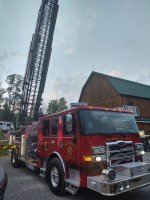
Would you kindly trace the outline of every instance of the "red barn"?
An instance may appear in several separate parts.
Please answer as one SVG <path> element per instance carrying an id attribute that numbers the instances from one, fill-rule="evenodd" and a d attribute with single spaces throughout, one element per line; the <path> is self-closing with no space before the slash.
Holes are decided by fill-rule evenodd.
<path id="1" fill-rule="evenodd" d="M 105 107 L 123 107 L 126 109 L 132 109 L 135 113 L 138 124 L 140 130 L 145 130 L 146 134 L 150 134 L 150 86 L 143 84 L 123 79 L 103 74 L 95 72 L 92 72 L 83 87 L 80 95 L 79 102 L 88 102 L 89 106 L 90 105 Z"/>

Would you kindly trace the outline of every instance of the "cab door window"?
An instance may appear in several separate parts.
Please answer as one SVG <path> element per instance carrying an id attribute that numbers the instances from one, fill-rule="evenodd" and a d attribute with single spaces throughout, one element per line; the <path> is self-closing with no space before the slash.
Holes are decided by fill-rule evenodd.
<path id="1" fill-rule="evenodd" d="M 75 114 L 68 114 L 64 116 L 63 117 L 63 134 L 66 135 L 75 135 L 76 133 L 76 127 Z"/>
<path id="2" fill-rule="evenodd" d="M 52 135 L 54 136 L 58 134 L 58 127 L 59 117 L 55 117 L 51 119 L 53 120 L 51 122 L 52 130 Z"/>
<path id="3" fill-rule="evenodd" d="M 45 137 L 49 136 L 50 126 L 50 121 L 48 120 L 44 120 L 43 123 L 43 136 L 45 136 Z"/>

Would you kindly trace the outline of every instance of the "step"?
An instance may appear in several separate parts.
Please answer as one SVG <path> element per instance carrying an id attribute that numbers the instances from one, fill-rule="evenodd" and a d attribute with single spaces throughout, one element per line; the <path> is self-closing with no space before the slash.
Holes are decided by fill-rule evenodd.
<path id="1" fill-rule="evenodd" d="M 34 166 L 35 168 L 34 163 L 30 162 L 29 162 L 27 160 L 26 165 L 29 169 L 34 170 L 35 169 Z"/>
<path id="2" fill-rule="evenodd" d="M 76 179 L 78 178 L 74 179 L 68 178 L 67 180 L 66 178 L 66 183 L 71 184 L 77 187 L 81 186 L 80 185 L 80 179 Z"/>
<path id="3" fill-rule="evenodd" d="M 66 179 L 66 186 L 65 190 L 72 194 L 72 195 L 76 193 L 77 193 L 78 189 L 80 185 L 80 183 L 78 179 Z"/>
<path id="4" fill-rule="evenodd" d="M 46 168 L 40 168 L 40 172 L 39 176 L 43 178 L 47 177 L 46 176 Z"/>
<path id="5" fill-rule="evenodd" d="M 40 168 L 40 171 L 45 172 L 46 172 L 46 168 Z"/>

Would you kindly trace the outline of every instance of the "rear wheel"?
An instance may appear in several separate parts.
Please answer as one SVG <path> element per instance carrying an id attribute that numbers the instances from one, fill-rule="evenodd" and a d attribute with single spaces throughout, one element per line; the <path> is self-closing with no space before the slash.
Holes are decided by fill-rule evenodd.
<path id="1" fill-rule="evenodd" d="M 59 159 L 57 158 L 53 158 L 50 162 L 48 168 L 48 177 L 47 177 L 49 185 L 53 193 L 57 195 L 61 195 L 65 193 L 65 181 L 64 179 L 65 175 L 63 167 Z"/>
<path id="2" fill-rule="evenodd" d="M 16 168 L 21 166 L 21 162 L 18 158 L 18 155 L 16 154 L 16 150 L 12 150 L 11 155 L 11 162 L 13 167 Z"/>

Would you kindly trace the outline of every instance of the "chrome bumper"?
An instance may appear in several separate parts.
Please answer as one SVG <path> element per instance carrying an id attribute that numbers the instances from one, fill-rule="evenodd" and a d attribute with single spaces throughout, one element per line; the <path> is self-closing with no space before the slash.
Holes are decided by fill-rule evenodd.
<path id="1" fill-rule="evenodd" d="M 111 181 L 105 180 L 105 177 L 103 176 L 104 175 L 87 177 L 87 188 L 91 189 L 97 192 L 107 196 L 112 196 L 116 195 L 132 190 L 148 185 L 150 185 L 150 169 L 148 169 L 148 173 L 140 174 L 133 177 L 129 176 L 121 175 L 121 173 L 117 174 L 115 180 L 110 182 Z"/>

